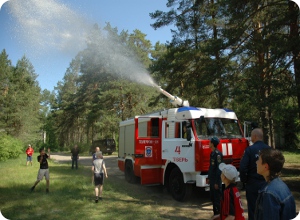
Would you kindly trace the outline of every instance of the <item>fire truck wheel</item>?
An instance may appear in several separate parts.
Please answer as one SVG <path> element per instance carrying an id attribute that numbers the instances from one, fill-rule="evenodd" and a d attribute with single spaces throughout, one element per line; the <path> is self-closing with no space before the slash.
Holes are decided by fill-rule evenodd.
<path id="1" fill-rule="evenodd" d="M 185 184 L 184 182 L 182 173 L 179 168 L 176 167 L 171 171 L 169 179 L 169 186 L 170 192 L 172 196 L 175 200 L 183 202 L 189 198 L 192 192 L 193 186 L 190 184 Z"/>
<path id="2" fill-rule="evenodd" d="M 127 182 L 131 183 L 135 183 L 137 182 L 137 178 L 134 174 L 132 162 L 131 161 L 127 161 L 125 164 L 125 178 Z"/>

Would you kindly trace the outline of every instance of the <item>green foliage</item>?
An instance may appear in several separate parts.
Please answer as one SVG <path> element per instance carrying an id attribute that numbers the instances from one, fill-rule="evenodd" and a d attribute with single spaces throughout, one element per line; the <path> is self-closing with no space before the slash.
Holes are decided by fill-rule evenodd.
<path id="1" fill-rule="evenodd" d="M 229 108 L 234 110 L 241 121 L 256 121 L 263 128 L 265 139 L 269 144 L 276 147 L 297 149 L 299 145 L 300 89 L 300 64 L 299 9 L 293 1 L 242 1 L 238 0 L 200 1 L 168 0 L 166 5 L 170 9 L 165 12 L 157 10 L 149 15 L 155 21 L 151 26 L 155 29 L 172 26 L 172 40 L 164 44 L 157 42 L 153 45 L 139 29 L 130 33 L 126 30 L 118 31 L 117 27 L 112 27 L 109 22 L 102 30 L 96 23 L 87 38 L 87 47 L 79 53 L 71 62 L 62 81 L 58 82 L 55 92 L 41 91 L 36 81 L 37 76 L 31 63 L 24 57 L 19 60 L 16 67 L 12 66 L 4 49 L 0 55 L 0 130 L 20 139 L 25 142 L 42 144 L 41 132 L 46 132 L 46 146 L 56 150 L 68 149 L 73 143 L 90 145 L 93 139 L 106 138 L 118 139 L 118 125 L 121 120 L 160 109 L 173 107 L 167 98 L 159 94 L 145 82 L 152 80 L 141 73 L 149 72 L 156 83 L 172 94 L 189 101 L 192 106 L 212 108 Z"/>
<path id="2" fill-rule="evenodd" d="M 286 117 L 283 123 L 283 130 L 285 139 L 284 148 L 285 149 L 300 149 L 299 142 L 300 138 L 299 133 L 300 135 L 300 120 L 292 116 L 294 115 L 290 114 L 286 114 Z M 293 112 L 297 115 L 297 111 L 293 110 L 295 111 L 289 111 L 290 113 Z"/>
<path id="3" fill-rule="evenodd" d="M 17 158 L 22 154 L 24 149 L 23 150 L 24 145 L 21 141 L 17 139 L 12 137 L 13 136 L 1 134 L 0 137 L 0 161 L 5 161 L 9 159 Z"/>
<path id="4" fill-rule="evenodd" d="M 281 0 L 275 2 L 267 1 L 250 1 L 246 2 L 237 0 L 208 1 L 198 1 L 168 0 L 167 6 L 171 9 L 167 12 L 159 11 L 149 14 L 155 21 L 152 25 L 155 29 L 174 24 L 172 43 L 167 44 L 167 51 L 161 54 L 156 53 L 151 68 L 157 80 L 164 82 L 167 91 L 181 95 L 189 94 L 190 104 L 205 107 L 225 107 L 234 109 L 241 120 L 254 121 L 258 122 L 263 129 L 266 141 L 273 146 L 283 146 L 275 144 L 284 138 L 289 146 L 295 148 L 299 143 L 296 135 L 298 131 L 295 121 L 299 120 L 300 110 L 300 74 L 298 54 L 300 50 L 299 24 L 299 11 L 295 3 Z M 287 112 L 289 108 L 296 109 L 296 113 L 291 111 Z M 287 124 L 290 129 L 285 129 Z M 155 49 L 159 49 L 157 44 Z M 273 17 L 279 11 L 278 15 Z"/>
<path id="5" fill-rule="evenodd" d="M 58 83 L 57 90 L 57 100 L 52 104 L 53 110 L 45 127 L 49 138 L 55 137 L 61 149 L 68 148 L 75 143 L 89 146 L 94 139 L 109 138 L 118 139 L 118 127 L 120 121 L 138 114 L 144 114 L 158 108 L 156 107 L 149 107 L 150 100 L 157 95 L 156 90 L 151 87 L 142 85 L 136 82 L 140 77 L 140 83 L 144 80 L 139 75 L 145 72 L 151 61 L 149 57 L 151 45 L 150 41 L 145 39 L 146 35 L 137 30 L 130 34 L 126 31 L 122 31 L 119 35 L 116 28 L 112 28 L 109 23 L 104 29 L 106 33 L 104 36 L 101 29 L 96 24 L 91 34 L 90 39 L 86 49 L 80 52 L 71 63 L 62 81 Z M 138 69 L 141 73 L 137 72 Z"/>
<path id="6" fill-rule="evenodd" d="M 42 116 L 40 113 L 41 106 L 40 105 L 40 88 L 36 80 L 37 76 L 32 65 L 28 59 L 24 56 L 17 62 L 16 67 L 13 67 L 7 57 L 4 49 L 0 56 L 0 66 L 1 92 L 4 91 L 0 96 L 0 129 L 24 142 L 35 142 L 42 138 L 40 130 L 42 125 L 41 120 Z"/>

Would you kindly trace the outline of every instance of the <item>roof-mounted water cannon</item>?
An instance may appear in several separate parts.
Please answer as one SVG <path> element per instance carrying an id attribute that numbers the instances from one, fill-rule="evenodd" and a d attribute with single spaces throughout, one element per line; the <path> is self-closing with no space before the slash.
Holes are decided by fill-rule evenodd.
<path id="1" fill-rule="evenodd" d="M 180 98 L 176 96 L 174 96 L 170 94 L 159 86 L 155 85 L 152 86 L 156 87 L 159 92 L 163 94 L 170 99 L 170 102 L 176 107 L 184 107 L 182 106 L 188 107 L 189 105 L 189 104 L 188 100 L 183 100 Z"/>

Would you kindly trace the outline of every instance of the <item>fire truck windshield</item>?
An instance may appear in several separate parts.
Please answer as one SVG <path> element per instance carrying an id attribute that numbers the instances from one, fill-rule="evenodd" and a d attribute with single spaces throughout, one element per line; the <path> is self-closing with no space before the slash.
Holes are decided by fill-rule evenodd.
<path id="1" fill-rule="evenodd" d="M 212 137 L 212 136 L 216 136 L 220 138 L 240 138 L 242 137 L 242 133 L 239 126 L 238 121 L 234 119 L 220 118 L 199 118 L 194 121 L 198 138 L 201 139 L 208 139 Z"/>

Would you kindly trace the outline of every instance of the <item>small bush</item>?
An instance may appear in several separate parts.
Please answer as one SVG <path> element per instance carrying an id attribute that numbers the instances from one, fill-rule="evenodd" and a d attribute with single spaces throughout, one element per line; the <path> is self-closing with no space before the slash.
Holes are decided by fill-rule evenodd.
<path id="1" fill-rule="evenodd" d="M 19 157 L 22 152 L 23 154 L 23 143 L 19 140 L 8 135 L 0 135 L 0 161 L 4 161 L 8 159 L 17 158 Z"/>

